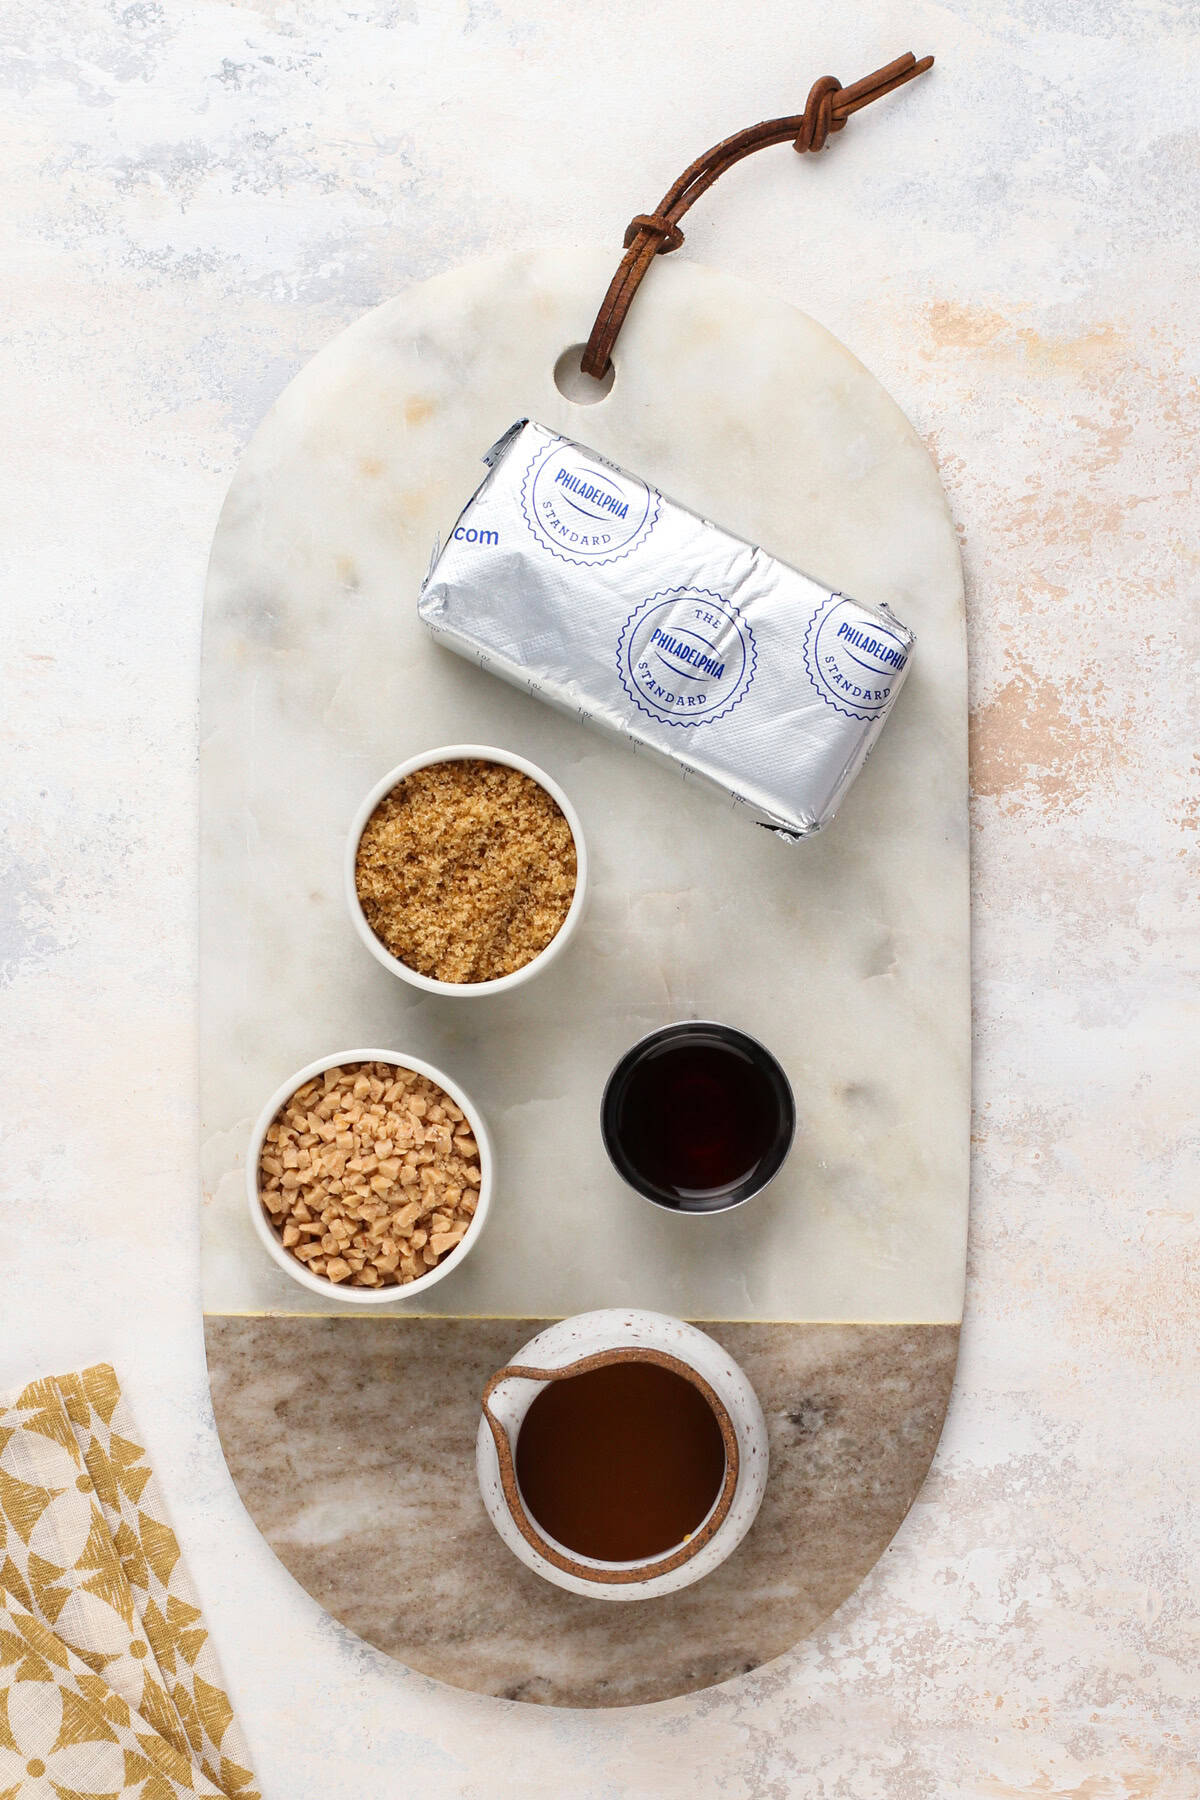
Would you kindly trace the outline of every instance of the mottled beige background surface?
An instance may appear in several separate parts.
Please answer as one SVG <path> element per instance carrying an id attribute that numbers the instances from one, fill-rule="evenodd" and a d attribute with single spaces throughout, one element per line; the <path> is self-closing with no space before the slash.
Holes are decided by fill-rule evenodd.
<path id="1" fill-rule="evenodd" d="M 279 3 L 9 3 L 3 19 L 0 204 L 5 292 L 2 471 L 5 528 L 2 949 L 6 1038 L 0 1373 L 5 1381 L 103 1356 L 115 1361 L 162 1473 L 269 1795 L 285 1798 L 786 1800 L 1195 1800 L 1198 1714 L 1196 1355 L 1197 765 L 1196 403 L 1200 25 L 1195 7 L 1026 0 L 829 9 L 777 1 L 708 17 L 682 5 Z M 489 248 L 612 239 L 706 143 L 794 105 L 825 68 L 849 81 L 908 46 L 941 59 L 925 83 L 857 120 L 819 160 L 764 153 L 700 203 L 683 254 L 743 271 L 827 323 L 878 374 L 934 448 L 964 537 L 974 651 L 977 1135 L 968 1318 L 958 1388 L 933 1473 L 893 1548 L 833 1622 L 783 1661 L 706 1696 L 633 1713 L 552 1714 L 436 1689 L 347 1637 L 276 1566 L 245 1520 L 216 1451 L 200 1345 L 195 1224 L 195 704 L 202 567 L 222 493 L 252 426 L 283 383 L 330 334 L 402 283 Z"/>

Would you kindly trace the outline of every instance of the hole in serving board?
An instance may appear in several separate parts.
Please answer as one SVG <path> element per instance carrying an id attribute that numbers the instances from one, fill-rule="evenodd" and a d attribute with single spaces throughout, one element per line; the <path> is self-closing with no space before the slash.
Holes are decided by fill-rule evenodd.
<path id="1" fill-rule="evenodd" d="M 575 404 L 590 405 L 604 399 L 612 389 L 615 378 L 615 366 L 611 361 L 604 375 L 598 379 L 585 373 L 580 365 L 587 345 L 580 343 L 568 347 L 558 358 L 554 367 L 554 380 L 560 394 Z"/>

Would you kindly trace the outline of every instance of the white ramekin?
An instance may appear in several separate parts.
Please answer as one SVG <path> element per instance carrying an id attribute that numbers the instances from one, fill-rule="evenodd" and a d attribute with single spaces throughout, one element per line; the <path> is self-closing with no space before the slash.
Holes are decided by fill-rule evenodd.
<path id="1" fill-rule="evenodd" d="M 324 1298 L 353 1304 L 372 1305 L 408 1299 L 421 1294 L 458 1268 L 480 1237 L 489 1210 L 494 1178 L 493 1151 L 487 1128 L 473 1101 L 450 1077 L 422 1059 L 382 1049 L 358 1049 L 324 1057 L 304 1067 L 276 1090 L 257 1119 L 251 1137 L 246 1161 L 247 1195 L 252 1225 L 261 1243 L 280 1268 L 301 1285 Z M 441 1088 L 464 1113 L 479 1148 L 481 1181 L 475 1214 L 460 1243 L 429 1272 L 409 1283 L 378 1288 L 352 1287 L 312 1273 L 284 1247 L 263 1210 L 258 1189 L 259 1160 L 266 1132 L 281 1107 L 301 1085 L 332 1067 L 373 1061 L 416 1072 Z"/>
<path id="2" fill-rule="evenodd" d="M 563 950 L 574 933 L 583 910 L 587 881 L 587 853 L 579 817 L 565 793 L 545 771 L 519 754 L 490 746 L 463 744 L 436 748 L 410 758 L 377 782 L 358 809 L 349 833 L 345 858 L 345 892 L 350 915 L 359 937 L 377 960 L 399 978 L 428 993 L 457 997 L 489 995 L 511 990 L 544 970 Z M 448 982 L 421 975 L 391 954 L 371 929 L 359 900 L 355 876 L 357 851 L 365 825 L 383 798 L 404 778 L 419 769 L 436 763 L 468 759 L 494 762 L 523 772 L 551 795 L 565 816 L 574 840 L 577 862 L 576 887 L 568 913 L 554 939 L 535 957 L 520 968 L 504 976 L 480 982 Z"/>

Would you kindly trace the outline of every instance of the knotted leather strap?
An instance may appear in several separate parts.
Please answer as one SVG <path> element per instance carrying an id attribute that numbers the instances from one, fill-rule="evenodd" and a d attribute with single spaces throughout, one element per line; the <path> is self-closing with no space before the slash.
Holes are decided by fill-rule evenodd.
<path id="1" fill-rule="evenodd" d="M 828 75 L 813 84 L 803 114 L 760 123 L 722 141 L 696 160 L 677 180 L 654 212 L 636 215 L 625 233 L 625 253 L 598 312 L 580 365 L 585 373 L 598 378 L 606 373 L 614 344 L 641 280 L 656 256 L 676 249 L 685 241 L 678 222 L 696 200 L 729 168 L 756 150 L 791 139 L 796 152 L 821 150 L 832 133 L 842 130 L 849 116 L 933 66 L 932 55 L 918 60 L 909 53 L 847 88 Z"/>

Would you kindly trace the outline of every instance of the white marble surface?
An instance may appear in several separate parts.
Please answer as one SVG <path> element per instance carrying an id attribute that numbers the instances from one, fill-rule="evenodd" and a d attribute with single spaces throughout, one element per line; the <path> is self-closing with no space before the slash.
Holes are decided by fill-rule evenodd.
<path id="1" fill-rule="evenodd" d="M 289 1800 L 417 1793 L 440 1800 L 689 1799 L 1196 1800 L 1196 1185 L 1196 615 L 1197 29 L 1194 9 L 1049 0 L 800 10 L 777 1 L 709 23 L 678 4 L 596 11 L 530 5 L 75 4 L 7 13 L 3 58 L 4 434 L 4 1110 L 3 1381 L 107 1355 L 118 1365 L 174 1508 L 268 1794 Z M 611 238 L 709 141 L 800 100 L 815 72 L 854 78 L 908 45 L 940 55 L 925 82 L 853 122 L 821 160 L 764 153 L 698 206 L 682 255 L 743 272 L 824 322 L 880 376 L 936 453 L 964 542 L 973 643 L 976 1100 L 972 1240 L 961 1378 L 933 1474 L 891 1553 L 829 1626 L 780 1662 L 722 1691 L 628 1715 L 544 1713 L 437 1689 L 351 1641 L 279 1569 L 243 1517 L 215 1447 L 200 1344 L 196 1167 L 195 757 L 200 577 L 222 495 L 252 429 L 285 382 L 335 331 L 404 283 L 488 249 Z"/>
<path id="2" fill-rule="evenodd" d="M 252 1120 L 277 1086 L 313 1059 L 367 1041 L 431 1061 L 466 1086 L 491 1128 L 498 1174 L 489 1229 L 447 1282 L 394 1308 L 444 1315 L 561 1316 L 608 1305 L 643 1305 L 690 1318 L 956 1323 L 961 1316 L 967 1214 L 970 1058 L 965 665 L 960 558 L 944 495 L 928 455 L 899 410 L 850 353 L 798 311 L 720 271 L 668 261 L 621 337 L 615 386 L 597 405 L 572 405 L 553 384 L 560 352 L 583 337 L 610 273 L 608 251 L 551 251 L 485 259 L 413 287 L 332 341 L 290 385 L 246 451 L 221 514 L 207 582 L 201 716 L 201 970 L 204 1301 L 206 1312 L 345 1311 L 335 1292 L 310 1295 L 262 1254 L 245 1211 L 245 1152 Z M 809 843 L 787 848 L 708 790 L 450 655 L 417 620 L 415 600 L 433 548 L 482 476 L 481 453 L 527 412 L 865 602 L 888 605 L 918 636 L 912 674 L 873 755 L 830 826 Z M 529 755 L 564 785 L 581 815 L 590 853 L 589 909 L 574 943 L 546 975 L 506 996 L 447 999 L 416 994 L 363 952 L 342 902 L 344 842 L 362 794 L 405 757 L 453 740 L 498 745 Z M 797 1096 L 800 1126 L 790 1158 L 765 1194 L 720 1218 L 681 1218 L 646 1205 L 611 1169 L 599 1139 L 599 1103 L 610 1068 L 647 1031 L 688 1016 L 724 1020 L 759 1036 L 783 1062 Z"/>

